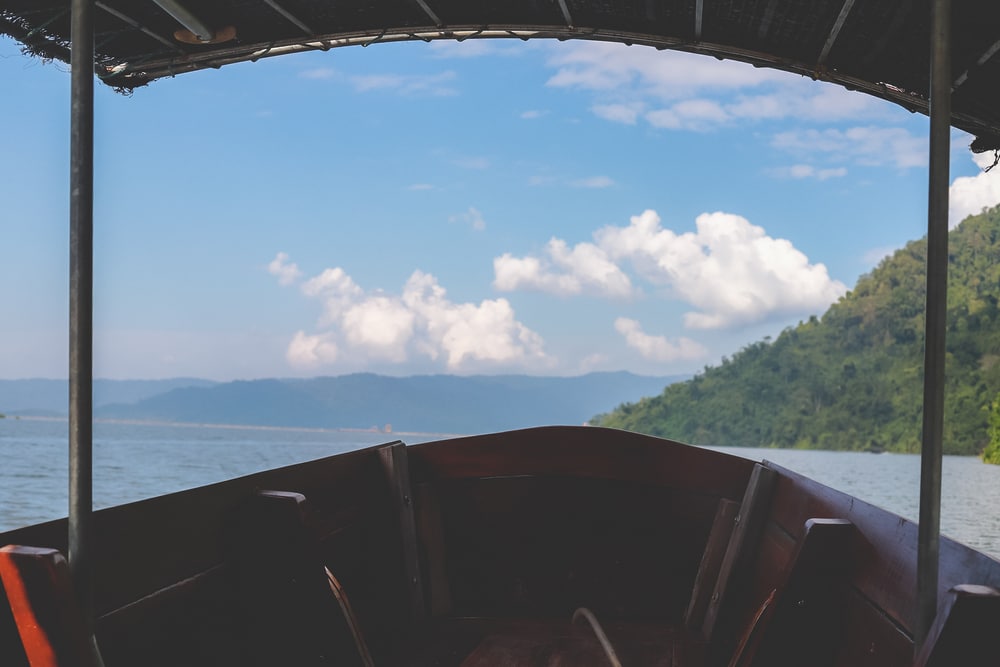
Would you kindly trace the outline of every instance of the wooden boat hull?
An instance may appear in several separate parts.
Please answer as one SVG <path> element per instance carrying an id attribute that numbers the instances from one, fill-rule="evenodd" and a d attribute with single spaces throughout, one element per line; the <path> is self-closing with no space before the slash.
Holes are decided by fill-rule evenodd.
<path id="1" fill-rule="evenodd" d="M 713 664 L 912 665 L 916 527 L 905 520 L 779 467 L 647 436 L 590 427 L 549 427 L 406 446 L 397 442 L 96 512 L 96 636 L 106 665 L 366 664 L 362 644 L 377 665 L 608 664 L 587 624 L 570 622 L 578 607 L 592 611 L 627 665 Z M 956 584 L 1000 585 L 1000 562 L 942 538 L 941 599 Z M 56 521 L 1 534 L 0 543 L 66 549 L 66 521 Z M 9 604 L 0 604 L 0 665 L 28 664 Z M 347 595 L 350 613 L 331 595 L 324 567 Z"/>

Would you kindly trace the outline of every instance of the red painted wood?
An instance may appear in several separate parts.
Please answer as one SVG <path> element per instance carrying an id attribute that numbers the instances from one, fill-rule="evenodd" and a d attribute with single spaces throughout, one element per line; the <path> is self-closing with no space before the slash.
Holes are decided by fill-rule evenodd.
<path id="1" fill-rule="evenodd" d="M 68 565 L 60 552 L 50 549 L 11 545 L 0 548 L 0 574 L 27 659 L 31 667 L 101 667 L 74 593 Z"/>

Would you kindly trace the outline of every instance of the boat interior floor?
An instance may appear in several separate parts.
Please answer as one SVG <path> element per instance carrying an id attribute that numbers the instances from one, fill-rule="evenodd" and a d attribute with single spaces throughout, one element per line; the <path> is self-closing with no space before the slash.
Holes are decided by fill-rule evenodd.
<path id="1" fill-rule="evenodd" d="M 590 625 L 582 618 L 576 622 L 567 621 L 465 618 L 443 620 L 436 623 L 418 641 L 403 649 L 391 662 L 399 667 L 605 667 L 615 664 Z M 601 626 L 620 664 L 653 667 L 691 667 L 705 664 L 705 644 L 679 629 L 666 627 L 661 624 L 614 623 Z"/>

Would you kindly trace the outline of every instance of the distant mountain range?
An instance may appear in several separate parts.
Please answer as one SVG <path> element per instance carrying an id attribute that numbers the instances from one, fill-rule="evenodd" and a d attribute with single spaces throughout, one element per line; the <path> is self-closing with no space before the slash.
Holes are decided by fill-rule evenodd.
<path id="1" fill-rule="evenodd" d="M 434 375 L 399 377 L 362 374 L 306 379 L 267 379 L 218 383 L 195 379 L 152 381 L 95 381 L 95 414 L 96 418 L 245 425 L 330 428 L 384 428 L 388 423 L 396 432 L 477 433 L 547 424 L 580 424 L 596 413 L 608 410 L 622 403 L 661 393 L 665 386 L 688 376 L 648 377 L 621 371 L 570 377 L 542 377 L 519 375 L 485 376 Z M 66 381 L 51 380 L 0 380 L 0 413 L 65 415 L 66 411 Z"/>

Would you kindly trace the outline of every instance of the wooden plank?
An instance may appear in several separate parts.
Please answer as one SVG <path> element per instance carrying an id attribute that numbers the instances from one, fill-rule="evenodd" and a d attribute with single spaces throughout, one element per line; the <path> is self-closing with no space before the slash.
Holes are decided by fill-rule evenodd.
<path id="1" fill-rule="evenodd" d="M 426 565 L 429 612 L 431 617 L 440 617 L 450 614 L 453 607 L 449 581 L 447 574 L 447 552 L 445 546 L 444 528 L 439 497 L 435 486 L 427 483 L 415 487 L 415 506 L 418 529 L 417 533 Z"/>
<path id="2" fill-rule="evenodd" d="M 834 663 L 835 667 L 912 667 L 913 655 L 913 644 L 911 638 L 877 607 L 869 600 L 860 594 L 853 586 L 849 586 L 845 594 L 844 605 L 844 636 L 851 639 L 842 643 L 837 649 Z"/>
<path id="3" fill-rule="evenodd" d="M 67 562 L 60 552 L 52 549 L 13 545 L 0 548 L 0 574 L 27 659 L 33 667 L 104 667 L 93 636 L 87 628 L 74 591 Z"/>
<path id="4" fill-rule="evenodd" d="M 690 632 L 699 633 L 720 571 L 725 553 L 735 527 L 740 505 L 737 502 L 722 498 L 719 503 L 702 559 L 697 573 L 688 608 L 685 614 L 684 626 Z"/>
<path id="5" fill-rule="evenodd" d="M 383 465 L 397 512 L 400 534 L 402 542 L 403 562 L 409 594 L 411 618 L 415 621 L 422 621 L 427 617 L 419 557 L 415 517 L 406 444 L 399 442 L 381 447 L 378 451 Z"/>
<path id="6" fill-rule="evenodd" d="M 734 667 L 757 665 L 807 665 L 821 667 L 832 665 L 844 631 L 844 598 L 848 578 L 856 566 L 858 536 L 855 528 L 849 521 L 838 519 L 811 519 L 806 522 L 805 533 L 783 575 L 781 584 L 774 589 L 773 602 L 755 625 L 747 628 L 746 641 L 730 663 Z"/>
<path id="7" fill-rule="evenodd" d="M 741 592 L 739 588 L 746 583 L 740 581 L 751 563 L 770 508 L 772 492 L 778 476 L 775 471 L 758 464 L 754 468 L 742 500 L 736 526 L 722 562 L 719 573 L 703 623 L 703 634 L 710 642 L 719 627 L 731 622 L 730 618 L 735 611 L 734 606 L 738 601 Z"/>
<path id="8" fill-rule="evenodd" d="M 917 656 L 914 667 L 950 667 L 956 665 L 967 667 L 991 667 L 1000 663 L 1000 657 L 995 634 L 1000 626 L 1000 591 L 991 587 L 972 585 L 959 585 L 951 589 L 940 608 L 926 640 Z"/>
<path id="9" fill-rule="evenodd" d="M 408 448 L 415 483 L 438 480 L 533 475 L 607 479 L 666 486 L 737 500 L 742 496 L 754 464 L 749 460 L 660 438 L 596 427 L 553 426 L 419 444 Z"/>

